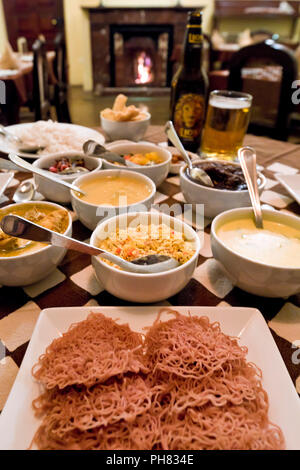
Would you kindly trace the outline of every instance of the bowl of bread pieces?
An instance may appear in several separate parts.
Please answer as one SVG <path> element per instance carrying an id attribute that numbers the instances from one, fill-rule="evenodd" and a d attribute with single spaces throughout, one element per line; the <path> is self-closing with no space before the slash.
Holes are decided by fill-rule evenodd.
<path id="1" fill-rule="evenodd" d="M 101 121 L 101 127 L 111 141 L 126 139 L 136 142 L 140 141 L 145 135 L 151 120 L 151 115 L 142 108 L 138 108 L 133 105 L 127 106 L 128 97 L 120 93 L 116 98 L 112 108 L 106 108 L 100 113 Z"/>

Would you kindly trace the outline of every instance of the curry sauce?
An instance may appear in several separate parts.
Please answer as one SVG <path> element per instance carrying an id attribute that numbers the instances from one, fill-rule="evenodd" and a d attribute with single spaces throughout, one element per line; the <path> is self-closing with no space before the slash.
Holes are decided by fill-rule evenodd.
<path id="1" fill-rule="evenodd" d="M 16 208 L 2 209 L 0 212 L 0 220 L 7 215 L 17 215 L 41 226 L 59 233 L 65 233 L 69 224 L 68 212 L 63 209 L 56 209 L 38 203 L 36 204 L 25 204 L 14 207 Z M 0 257 L 14 257 L 34 252 L 46 246 L 46 244 L 28 241 L 12 237 L 5 234 L 0 228 Z"/>

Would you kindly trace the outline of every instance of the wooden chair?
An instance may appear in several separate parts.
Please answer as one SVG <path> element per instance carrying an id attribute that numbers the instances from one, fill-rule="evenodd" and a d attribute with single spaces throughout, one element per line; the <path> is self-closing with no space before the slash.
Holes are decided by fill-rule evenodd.
<path id="1" fill-rule="evenodd" d="M 292 82 L 297 79 L 297 63 L 293 54 L 288 48 L 271 40 L 267 40 L 263 42 L 245 47 L 241 49 L 233 55 L 229 65 L 229 71 L 228 88 L 237 91 L 247 91 L 244 86 L 244 81 L 242 75 L 242 70 L 247 67 L 261 67 L 266 65 L 280 67 L 282 71 L 281 80 L 278 85 L 278 100 L 277 111 L 272 125 L 266 122 L 252 121 L 249 127 L 249 132 L 259 135 L 267 135 L 279 140 L 287 140 L 290 114 L 292 110 Z M 270 105 L 270 97 L 272 82 L 265 83 L 266 94 L 263 97 L 263 105 L 266 111 Z M 260 80 L 256 80 L 258 86 L 261 86 Z M 254 95 L 254 105 L 256 98 Z"/>
<path id="2" fill-rule="evenodd" d="M 56 55 L 54 63 L 54 73 L 56 78 L 56 82 L 54 92 L 54 99 L 53 103 L 56 109 L 57 117 L 58 121 L 61 122 L 71 123 L 71 120 L 68 103 L 68 81 L 66 61 L 66 49 L 65 38 L 63 33 L 59 33 L 55 39 L 55 49 Z"/>
<path id="3" fill-rule="evenodd" d="M 35 120 L 48 120 L 51 116 L 51 103 L 49 83 L 48 63 L 46 53 L 46 46 L 44 41 L 37 39 L 33 46 L 34 59 L 33 82 L 33 103 L 35 118 Z"/>

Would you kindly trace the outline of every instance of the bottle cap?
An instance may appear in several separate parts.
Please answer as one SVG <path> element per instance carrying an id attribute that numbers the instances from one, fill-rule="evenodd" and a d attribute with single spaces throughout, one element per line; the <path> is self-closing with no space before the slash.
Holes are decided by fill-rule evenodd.
<path id="1" fill-rule="evenodd" d="M 188 13 L 188 22 L 190 25 L 194 25 L 201 26 L 202 24 L 202 11 L 199 9 L 195 10 Z"/>

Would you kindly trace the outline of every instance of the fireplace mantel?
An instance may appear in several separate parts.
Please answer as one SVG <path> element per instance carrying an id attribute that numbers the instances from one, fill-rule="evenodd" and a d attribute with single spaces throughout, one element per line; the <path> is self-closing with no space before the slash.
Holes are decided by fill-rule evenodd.
<path id="1" fill-rule="evenodd" d="M 187 8 L 187 7 L 180 5 L 180 0 L 176 0 L 164 2 L 163 0 L 159 0 L 153 1 L 154 0 L 145 1 L 143 6 L 142 1 L 136 2 L 138 3 L 128 1 L 127 5 L 125 0 L 121 2 L 113 2 L 105 6 L 105 2 L 98 0 L 81 0 L 81 8 L 89 10 L 101 10 L 124 9 L 171 9 L 181 9 L 185 10 L 193 8 L 198 8 L 197 5 L 192 7 Z M 201 8 L 201 5 L 198 7 Z"/>
<path id="2" fill-rule="evenodd" d="M 94 12 L 109 13 L 112 11 L 119 10 L 130 10 L 128 11 L 137 10 L 148 10 L 160 12 L 163 10 L 166 10 L 174 12 L 180 11 L 181 12 L 186 12 L 190 11 L 193 7 L 184 7 L 180 6 L 172 7 L 161 7 L 145 6 L 129 7 L 131 6 L 109 7 L 104 7 L 100 5 L 101 6 L 91 7 L 81 6 L 82 9 L 87 10 L 91 12 Z M 202 7 L 197 7 L 200 8 Z"/>

